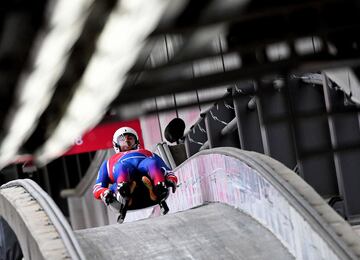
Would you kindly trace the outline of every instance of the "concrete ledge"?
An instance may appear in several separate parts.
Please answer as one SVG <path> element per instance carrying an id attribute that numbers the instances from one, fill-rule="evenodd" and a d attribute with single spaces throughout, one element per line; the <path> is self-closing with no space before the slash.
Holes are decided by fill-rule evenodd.
<path id="1" fill-rule="evenodd" d="M 360 255 L 359 247 L 360 243 L 359 238 L 348 223 L 341 218 L 312 188 L 293 172 L 280 163 L 264 155 L 252 152 L 243 151 L 233 148 L 217 148 L 200 152 L 175 169 L 180 182 L 180 186 L 177 192 L 169 197 L 168 202 L 171 212 L 181 211 L 204 204 L 208 201 L 221 202 L 231 205 L 245 212 L 257 220 L 270 230 L 288 249 L 296 258 L 303 259 L 358 259 Z M 155 209 L 152 216 L 157 214 Z"/>
<path id="2" fill-rule="evenodd" d="M 280 163 L 264 155 L 232 148 L 218 148 L 200 152 L 175 169 L 180 185 L 177 192 L 169 196 L 168 201 L 171 213 L 182 211 L 203 205 L 209 202 L 221 202 L 236 208 L 253 218 L 270 231 L 288 250 L 296 259 L 359 259 L 360 253 L 360 239 L 350 225 L 339 216 L 315 191 L 293 172 Z M 0 212 L 8 222 L 18 236 L 25 256 L 34 259 L 55 259 L 70 256 L 74 259 L 82 259 L 83 255 L 71 231 L 63 222 L 63 217 L 58 209 L 50 205 L 53 201 L 42 191 L 38 191 L 39 187 L 31 183 L 24 183 L 20 180 L 2 186 L 0 190 Z M 160 215 L 159 211 L 157 207 L 135 212 L 128 212 L 127 221 L 143 218 L 147 218 Z M 35 230 L 42 230 L 40 225 L 53 226 L 54 230 L 45 229 L 44 234 Z M 29 205 L 15 204 L 13 196 L 8 195 L 18 193 L 17 203 L 28 203 Z M 54 244 L 46 244 L 52 236 Z M 43 212 L 45 216 L 40 216 L 39 212 Z M 55 251 L 58 255 L 49 255 Z M 29 212 L 22 212 L 26 208 Z M 54 231 L 58 234 L 53 237 Z"/>
<path id="3" fill-rule="evenodd" d="M 52 200 L 35 182 L 26 179 L 13 181 L 1 186 L 0 191 L 0 215 L 4 218 L 15 233 L 19 242 L 25 259 L 85 259 L 81 249 L 72 231 L 65 218 Z"/>

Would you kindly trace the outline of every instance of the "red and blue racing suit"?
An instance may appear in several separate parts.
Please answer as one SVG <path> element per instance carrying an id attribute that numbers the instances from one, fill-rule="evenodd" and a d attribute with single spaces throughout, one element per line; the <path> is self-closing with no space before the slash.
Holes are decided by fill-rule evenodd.
<path id="1" fill-rule="evenodd" d="M 117 183 L 126 182 L 130 182 L 133 178 L 132 174 L 137 174 L 148 175 L 152 180 L 155 185 L 165 181 L 164 172 L 170 169 L 158 155 L 145 149 L 137 149 L 118 153 L 114 155 L 107 160 L 103 162 L 99 170 L 96 182 L 93 189 L 93 194 L 96 199 L 100 199 L 100 196 L 108 189 L 115 193 L 117 188 Z"/>

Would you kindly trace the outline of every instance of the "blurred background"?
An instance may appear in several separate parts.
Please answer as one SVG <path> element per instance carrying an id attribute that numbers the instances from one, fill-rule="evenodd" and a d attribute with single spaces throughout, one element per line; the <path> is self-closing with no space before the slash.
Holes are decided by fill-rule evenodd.
<path id="1" fill-rule="evenodd" d="M 63 191 L 76 188 L 90 169 L 94 172 L 101 158 L 100 151 L 111 152 L 112 133 L 121 126 L 131 126 L 140 133 L 142 146 L 160 154 L 173 169 L 198 151 L 214 147 L 231 146 L 266 154 L 278 160 L 301 176 L 351 224 L 358 224 L 360 213 L 360 174 L 359 72 L 360 23 L 358 17 L 360 6 L 359 1 L 313 0 L 292 1 L 224 0 L 192 1 L 146 0 L 79 0 L 75 1 L 59 0 L 13 0 L 0 3 L 0 180 L 2 184 L 14 179 L 31 178 L 50 194 L 66 216 L 71 214 Z"/>

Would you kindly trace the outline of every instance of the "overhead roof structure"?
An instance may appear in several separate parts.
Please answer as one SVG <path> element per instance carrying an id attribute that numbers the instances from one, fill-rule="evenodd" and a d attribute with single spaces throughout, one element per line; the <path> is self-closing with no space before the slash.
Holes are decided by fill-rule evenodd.
<path id="1" fill-rule="evenodd" d="M 317 0 L 295 1 L 273 1 L 269 3 L 254 0 L 248 1 L 176 1 L 158 0 L 148 1 L 84 0 L 75 2 L 48 0 L 25 1 L 18 0 L 1 6 L 0 35 L 1 102 L 0 123 L 0 167 L 3 167 L 21 155 L 30 155 L 43 164 L 59 156 L 71 144 L 73 139 L 101 121 L 108 111 L 114 111 L 123 119 L 150 113 L 158 109 L 167 110 L 173 106 L 156 107 L 152 98 L 201 89 L 206 89 L 219 86 L 229 86 L 248 79 L 257 80 L 266 77 L 284 76 L 295 73 L 311 72 L 344 67 L 350 68 L 355 78 L 358 78 L 360 22 L 357 18 L 360 7 L 358 1 Z M 197 100 L 189 100 L 177 105 L 186 107 L 195 104 Z"/>

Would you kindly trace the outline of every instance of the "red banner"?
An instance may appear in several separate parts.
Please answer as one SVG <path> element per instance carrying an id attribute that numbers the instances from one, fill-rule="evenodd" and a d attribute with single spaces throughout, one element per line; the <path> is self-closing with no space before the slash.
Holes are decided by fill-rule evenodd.
<path id="1" fill-rule="evenodd" d="M 133 128 L 138 134 L 140 143 L 143 147 L 144 142 L 143 141 L 142 133 L 140 124 L 140 120 L 133 120 L 129 121 L 125 121 L 106 123 L 101 124 L 97 126 L 85 134 L 80 138 L 74 141 L 74 146 L 64 154 L 67 155 L 88 152 L 105 149 L 108 149 L 112 147 L 112 140 L 114 132 L 119 128 L 125 126 Z"/>

